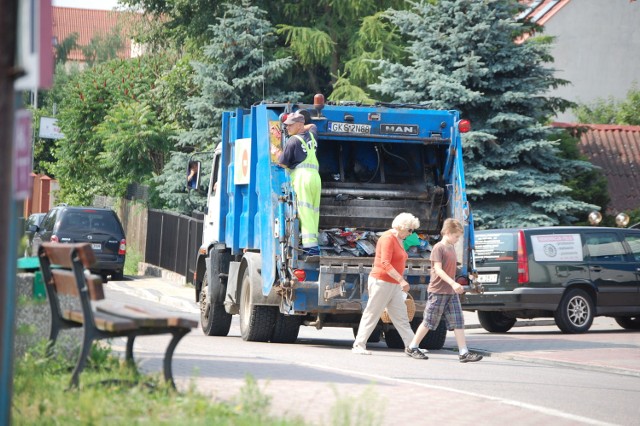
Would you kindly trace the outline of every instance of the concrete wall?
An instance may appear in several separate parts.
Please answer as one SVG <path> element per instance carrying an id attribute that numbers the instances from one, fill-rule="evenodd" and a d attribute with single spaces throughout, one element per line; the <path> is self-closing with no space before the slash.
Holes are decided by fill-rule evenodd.
<path id="1" fill-rule="evenodd" d="M 635 81 L 640 89 L 640 1 L 618 0 L 572 0 L 545 23 L 545 34 L 555 36 L 556 40 L 552 52 L 556 62 L 552 66 L 557 70 L 556 77 L 569 80 L 572 84 L 554 90 L 549 94 L 582 103 L 591 103 L 598 98 L 613 98 L 623 100 Z M 558 116 L 556 121 L 574 122 L 576 117 L 570 112 Z"/>
<path id="2" fill-rule="evenodd" d="M 32 348 L 48 340 L 51 323 L 50 307 L 47 299 L 33 299 L 33 287 L 34 273 L 18 273 L 16 279 L 16 291 L 18 299 L 16 310 L 16 329 L 14 345 L 14 356 L 19 359 Z M 75 359 L 82 340 L 82 329 L 61 330 L 56 345 L 55 350 L 65 356 Z"/>

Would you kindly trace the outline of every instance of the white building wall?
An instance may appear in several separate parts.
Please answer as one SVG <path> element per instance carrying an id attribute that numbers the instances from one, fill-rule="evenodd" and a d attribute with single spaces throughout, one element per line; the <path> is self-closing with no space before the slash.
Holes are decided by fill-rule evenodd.
<path id="1" fill-rule="evenodd" d="M 551 91 L 549 95 L 558 96 L 575 102 L 591 104 L 598 98 L 623 100 L 635 81 L 640 89 L 640 1 L 620 0 L 572 0 L 546 22 L 544 34 L 557 37 L 551 52 L 556 61 L 552 66 L 557 70 L 556 77 L 570 81 L 569 85 Z M 575 122 L 575 115 L 569 110 L 555 118 L 558 121 Z"/>

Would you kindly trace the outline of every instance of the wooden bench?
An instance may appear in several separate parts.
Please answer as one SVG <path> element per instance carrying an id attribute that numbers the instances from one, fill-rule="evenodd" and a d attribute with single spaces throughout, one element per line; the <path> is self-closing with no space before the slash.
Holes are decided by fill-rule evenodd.
<path id="1" fill-rule="evenodd" d="M 169 334 L 173 336 L 165 351 L 163 366 L 164 378 L 175 389 L 172 371 L 172 359 L 175 348 L 181 339 L 198 325 L 197 321 L 177 316 L 158 310 L 105 300 L 101 276 L 89 274 L 89 269 L 95 262 L 95 256 L 89 243 L 75 244 L 43 243 L 39 250 L 40 265 L 45 283 L 51 311 L 51 328 L 48 348 L 52 349 L 61 330 L 83 327 L 83 338 L 81 351 L 71 378 L 70 387 L 77 387 L 79 383 L 79 376 L 84 368 L 94 341 L 118 337 L 127 337 L 126 350 L 126 361 L 135 366 L 133 355 L 134 340 L 137 336 L 148 335 Z M 60 304 L 61 294 L 80 303 L 67 307 Z"/>

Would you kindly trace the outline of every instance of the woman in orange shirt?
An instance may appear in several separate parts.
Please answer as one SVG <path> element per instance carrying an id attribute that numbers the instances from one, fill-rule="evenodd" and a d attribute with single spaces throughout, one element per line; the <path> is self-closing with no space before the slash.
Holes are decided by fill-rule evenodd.
<path id="1" fill-rule="evenodd" d="M 409 321 L 405 302 L 406 296 L 402 294 L 409 291 L 409 284 L 403 277 L 408 256 L 403 244 L 404 239 L 420 226 L 419 219 L 409 213 L 401 213 L 392 221 L 392 229 L 384 232 L 377 242 L 374 263 L 373 267 L 368 279 L 368 287 L 369 299 L 361 319 L 352 352 L 356 354 L 371 355 L 370 351 L 366 350 L 366 342 L 378 323 L 383 312 L 386 308 L 390 319 L 403 340 L 407 349 L 414 337 Z M 420 359 L 428 359 L 424 352 L 419 349 L 409 351 L 405 348 L 405 353 L 413 358 Z"/>

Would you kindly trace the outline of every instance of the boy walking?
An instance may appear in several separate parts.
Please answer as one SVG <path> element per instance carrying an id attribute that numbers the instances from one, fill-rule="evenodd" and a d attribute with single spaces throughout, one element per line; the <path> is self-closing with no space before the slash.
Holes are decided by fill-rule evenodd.
<path id="1" fill-rule="evenodd" d="M 467 347 L 464 331 L 464 319 L 458 294 L 464 293 L 464 288 L 454 280 L 457 264 L 455 245 L 463 233 L 463 226 L 458 220 L 449 218 L 444 221 L 441 233 L 444 238 L 433 247 L 431 254 L 431 276 L 428 291 L 429 295 L 423 321 L 416 331 L 415 336 L 406 351 L 408 355 L 415 351 L 421 341 L 427 334 L 429 330 L 435 330 L 443 316 L 448 330 L 453 330 L 459 350 L 459 359 L 460 363 L 476 362 L 482 359 L 482 355 L 470 352 Z"/>

